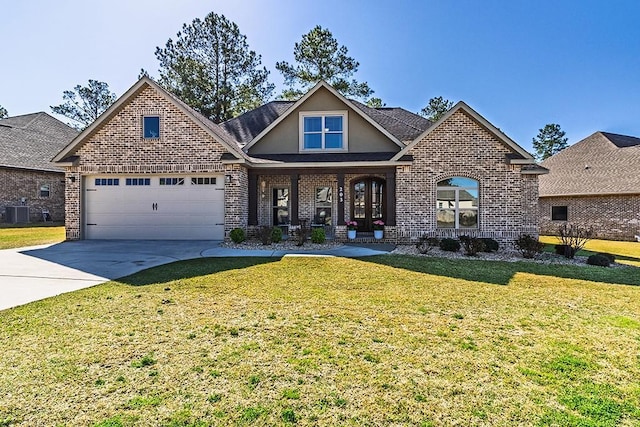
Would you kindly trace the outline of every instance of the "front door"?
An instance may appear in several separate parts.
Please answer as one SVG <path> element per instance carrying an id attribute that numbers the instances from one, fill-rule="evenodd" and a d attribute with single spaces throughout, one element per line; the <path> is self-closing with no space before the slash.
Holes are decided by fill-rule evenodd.
<path id="1" fill-rule="evenodd" d="M 369 231 L 373 230 L 373 222 L 376 220 L 384 220 L 383 216 L 384 208 L 383 204 L 384 184 L 384 180 L 377 178 L 362 178 L 354 181 L 351 188 L 352 194 L 352 219 L 358 222 L 358 231 Z"/>

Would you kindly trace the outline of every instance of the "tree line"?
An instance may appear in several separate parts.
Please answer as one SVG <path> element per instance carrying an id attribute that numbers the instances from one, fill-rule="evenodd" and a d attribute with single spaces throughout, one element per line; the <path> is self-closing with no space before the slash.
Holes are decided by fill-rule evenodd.
<path id="1" fill-rule="evenodd" d="M 203 19 L 196 18 L 189 24 L 185 23 L 175 37 L 169 39 L 163 47 L 157 47 L 155 53 L 159 65 L 157 82 L 186 103 L 216 123 L 221 123 L 268 102 L 273 96 L 275 85 L 268 80 L 269 72 L 261 63 L 261 56 L 249 48 L 246 36 L 241 33 L 238 26 L 224 16 L 211 12 Z M 374 91 L 366 82 L 360 82 L 353 77 L 360 66 L 359 62 L 349 55 L 347 47 L 340 44 L 329 30 L 317 25 L 302 37 L 293 47 L 294 62 L 279 61 L 274 66 L 283 76 L 285 88 L 276 98 L 287 100 L 297 100 L 320 80 L 324 80 L 346 97 L 358 100 L 373 108 L 385 107 L 381 98 L 373 97 Z M 89 79 L 87 86 L 76 85 L 72 90 L 63 91 L 63 104 L 51 107 L 53 112 L 69 118 L 72 126 L 82 130 L 98 118 L 117 98 L 107 83 Z M 534 141 L 534 148 L 540 159 L 546 158 L 561 146 L 557 141 L 558 133 L 564 134 L 558 125 L 550 124 L 545 127 Z M 430 99 L 425 107 L 417 113 L 433 122 L 438 121 L 454 104 L 440 95 Z M 0 118 L 9 113 L 0 105 Z M 139 76 L 150 74 L 144 68 Z"/>

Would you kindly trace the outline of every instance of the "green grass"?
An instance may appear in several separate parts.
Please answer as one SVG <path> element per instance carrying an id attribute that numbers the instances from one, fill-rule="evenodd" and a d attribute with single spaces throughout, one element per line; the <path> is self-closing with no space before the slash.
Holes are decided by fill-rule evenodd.
<path id="1" fill-rule="evenodd" d="M 6 249 L 45 244 L 61 242 L 65 239 L 65 228 L 59 224 L 51 223 L 37 223 L 35 224 L 2 224 L 0 227 L 0 249 Z"/>
<path id="2" fill-rule="evenodd" d="M 640 242 L 602 240 L 594 239 L 588 241 L 584 250 L 578 252 L 578 255 L 587 256 L 600 252 L 609 253 L 616 256 L 616 260 L 621 263 L 640 267 Z M 548 245 L 547 250 L 553 251 L 553 246 L 560 243 L 559 237 L 554 236 L 540 236 L 540 241 Z"/>
<path id="3" fill-rule="evenodd" d="M 596 426 L 639 425 L 640 412 L 640 286 L 640 269 L 560 266 L 400 256 L 382 256 L 356 260 L 336 258 L 232 259 L 198 259 L 157 267 L 117 281 L 0 312 L 0 425 L 175 426 L 241 425 L 335 425 Z"/>

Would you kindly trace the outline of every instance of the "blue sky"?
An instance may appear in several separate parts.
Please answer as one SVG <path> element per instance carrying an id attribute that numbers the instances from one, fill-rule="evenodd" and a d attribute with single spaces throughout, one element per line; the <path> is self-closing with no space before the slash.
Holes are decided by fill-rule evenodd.
<path id="1" fill-rule="evenodd" d="M 62 92 L 90 79 L 105 81 L 118 96 L 125 92 L 136 80 L 141 67 L 157 76 L 156 46 L 163 46 L 183 25 L 214 10 L 237 23 L 253 50 L 262 55 L 262 62 L 271 72 L 270 77 L 280 91 L 283 79 L 275 69 L 276 61 L 292 61 L 293 44 L 317 24 L 329 29 L 361 64 L 356 79 L 366 81 L 388 106 L 400 106 L 417 113 L 431 97 L 440 95 L 454 101 L 463 100 L 530 152 L 531 140 L 546 123 L 559 123 L 572 144 L 598 130 L 640 136 L 640 2 L 624 0 L 595 1 L 456 0 L 335 1 L 281 0 L 276 1 L 132 0 L 87 1 L 82 0 L 6 2 L 0 15 L 0 39 L 2 43 L 2 66 L 0 70 L 0 103 L 12 116 L 46 110 L 62 102 Z"/>

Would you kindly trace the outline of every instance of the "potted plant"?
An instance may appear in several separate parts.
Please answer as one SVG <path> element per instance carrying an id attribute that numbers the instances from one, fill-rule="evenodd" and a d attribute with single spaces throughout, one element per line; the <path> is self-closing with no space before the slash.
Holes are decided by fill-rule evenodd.
<path id="1" fill-rule="evenodd" d="M 384 230 L 384 222 L 381 220 L 377 220 L 373 222 L 374 234 L 375 239 L 381 239 L 383 238 Z"/>
<path id="2" fill-rule="evenodd" d="M 347 230 L 347 237 L 352 240 L 356 238 L 356 231 L 357 225 L 358 225 L 356 221 L 348 221 L 346 222 Z"/>

